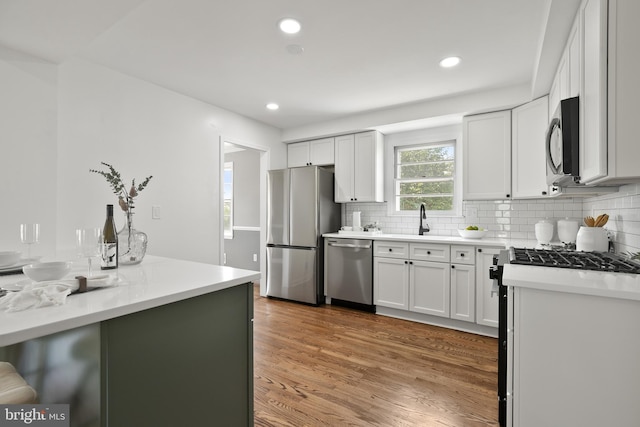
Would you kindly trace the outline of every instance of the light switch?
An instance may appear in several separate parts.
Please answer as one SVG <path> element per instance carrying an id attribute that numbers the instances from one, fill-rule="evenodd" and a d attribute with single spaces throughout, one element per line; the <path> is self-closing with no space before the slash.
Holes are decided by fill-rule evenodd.
<path id="1" fill-rule="evenodd" d="M 152 219 L 160 219 L 161 217 L 161 210 L 160 206 L 152 206 Z"/>

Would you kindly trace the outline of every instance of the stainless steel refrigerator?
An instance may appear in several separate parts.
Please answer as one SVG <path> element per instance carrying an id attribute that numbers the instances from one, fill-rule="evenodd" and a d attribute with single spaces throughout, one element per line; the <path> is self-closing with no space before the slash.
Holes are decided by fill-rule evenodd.
<path id="1" fill-rule="evenodd" d="M 340 205 L 334 202 L 334 181 L 333 172 L 327 169 L 315 166 L 268 171 L 267 208 L 267 296 L 281 298 L 316 305 L 324 302 L 323 275 L 324 254 L 321 234 L 338 230 L 340 223 Z"/>

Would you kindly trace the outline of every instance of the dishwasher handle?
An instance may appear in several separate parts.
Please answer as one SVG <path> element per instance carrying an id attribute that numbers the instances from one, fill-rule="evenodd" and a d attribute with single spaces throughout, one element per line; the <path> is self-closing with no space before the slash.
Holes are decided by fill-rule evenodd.
<path id="1" fill-rule="evenodd" d="M 372 248 L 370 244 L 365 245 L 349 244 L 332 242 L 328 242 L 328 246 L 334 247 L 347 248 L 364 249 L 368 249 Z"/>

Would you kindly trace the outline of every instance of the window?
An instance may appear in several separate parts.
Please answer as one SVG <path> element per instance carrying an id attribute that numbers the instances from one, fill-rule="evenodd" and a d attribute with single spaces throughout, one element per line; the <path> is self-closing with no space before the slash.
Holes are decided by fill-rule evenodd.
<path id="1" fill-rule="evenodd" d="M 419 210 L 421 203 L 425 204 L 426 209 L 430 211 L 453 212 L 455 207 L 454 189 L 455 165 L 455 140 L 442 142 L 410 146 L 397 146 L 395 150 L 395 210 L 398 212 Z"/>
<path id="2" fill-rule="evenodd" d="M 223 222 L 224 238 L 233 239 L 233 162 L 224 162 L 223 187 Z"/>

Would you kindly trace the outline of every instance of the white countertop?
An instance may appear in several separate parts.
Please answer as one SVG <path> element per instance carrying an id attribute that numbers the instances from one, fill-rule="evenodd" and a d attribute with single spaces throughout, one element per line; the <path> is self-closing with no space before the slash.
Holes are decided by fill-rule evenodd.
<path id="1" fill-rule="evenodd" d="M 640 301 L 640 274 L 616 273 L 560 268 L 506 264 L 504 268 L 503 285 L 558 292 L 562 292 L 605 297 Z"/>
<path id="2" fill-rule="evenodd" d="M 69 295 L 64 305 L 33 309 L 10 313 L 0 310 L 0 347 L 9 345 L 46 335 L 98 322 L 213 292 L 259 279 L 259 272 L 194 262 L 151 256 L 147 256 L 141 264 L 133 266 L 122 266 L 110 274 L 117 275 L 122 282 L 117 286 L 94 290 L 81 294 Z M 0 276 L 0 286 L 18 282 L 25 279 L 25 275 L 16 275 Z M 86 272 L 86 265 L 73 266 L 72 276 Z"/>
<path id="3" fill-rule="evenodd" d="M 424 236 L 401 234 L 386 234 L 359 232 L 343 232 L 339 233 L 331 233 L 323 234 L 323 237 L 330 238 L 368 239 L 386 241 L 401 241 L 417 243 L 435 243 L 463 245 L 482 246 L 491 246 L 501 248 L 506 248 L 512 246 L 522 248 L 533 248 L 537 245 L 537 241 L 487 238 L 475 239 L 466 239 L 461 237 L 453 236 L 423 235 Z"/>

